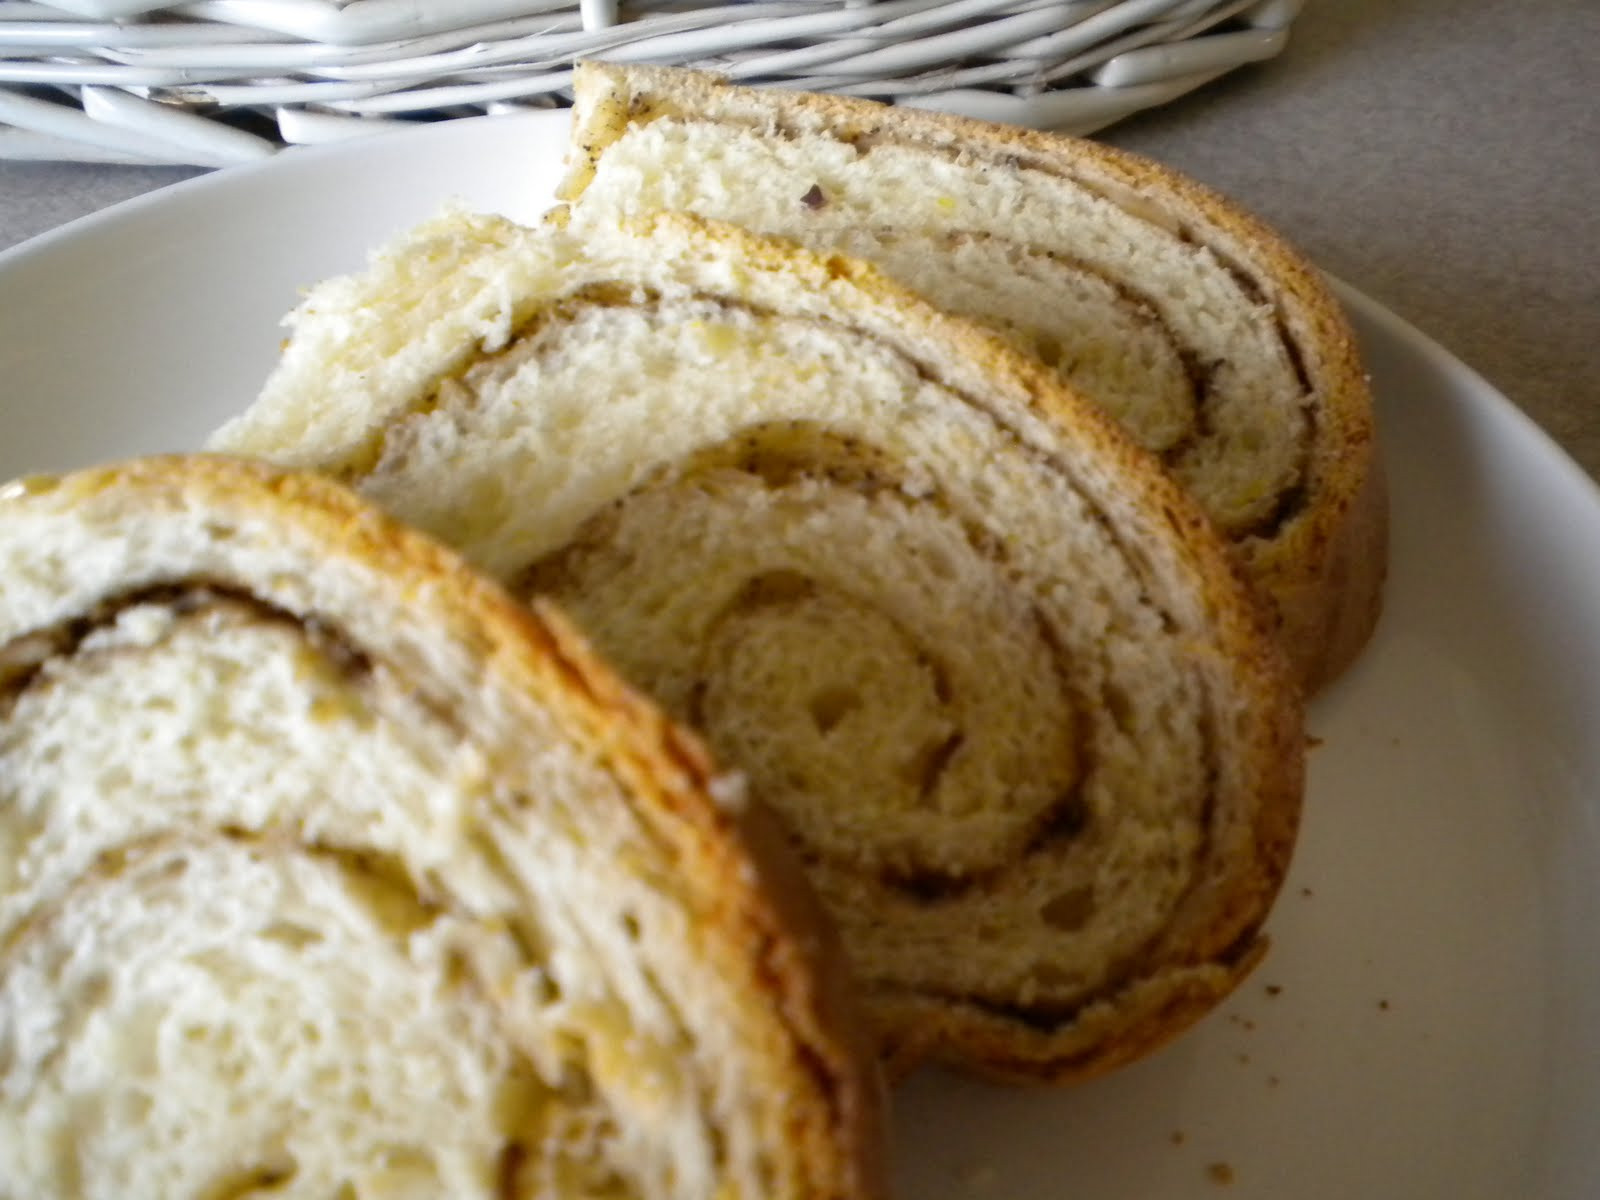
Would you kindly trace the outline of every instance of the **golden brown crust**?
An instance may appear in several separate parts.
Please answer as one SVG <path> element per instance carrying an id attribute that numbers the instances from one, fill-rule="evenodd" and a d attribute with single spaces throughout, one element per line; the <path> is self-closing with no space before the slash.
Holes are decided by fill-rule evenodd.
<path id="1" fill-rule="evenodd" d="M 874 1047 L 859 1016 L 841 945 L 785 839 L 766 810 L 735 797 L 719 805 L 712 798 L 715 765 L 701 742 L 620 680 L 565 617 L 547 601 L 532 604 L 533 615 L 548 631 L 572 692 L 591 702 L 579 716 L 596 724 L 595 741 L 609 742 L 612 761 L 634 791 L 652 800 L 644 814 L 687 866 L 683 876 L 711 885 L 713 905 L 729 919 L 717 950 L 724 977 L 754 976 L 758 995 L 780 1015 L 786 1039 L 770 1048 L 774 1054 L 791 1055 L 790 1039 L 804 1047 L 795 1065 L 805 1070 L 834 1106 L 833 1119 L 823 1124 L 802 1106 L 789 1109 L 786 1139 L 803 1162 L 824 1163 L 839 1157 L 852 1164 L 854 1178 L 815 1194 L 868 1197 L 887 1194 L 881 1145 L 886 1133 L 881 1076 L 872 1065 Z"/>
<path id="2" fill-rule="evenodd" d="M 1321 275 L 1275 231 L 1216 191 L 1154 161 L 1101 143 L 923 110 L 896 108 L 849 97 L 733 87 L 714 75 L 677 69 L 585 63 L 576 70 L 573 136 L 562 199 L 578 197 L 604 149 L 633 123 L 664 115 L 726 114 L 775 131 L 820 130 L 845 140 L 896 140 L 981 159 L 1019 161 L 1081 180 L 1213 247 L 1234 268 L 1244 272 L 1281 313 L 1314 389 L 1313 438 L 1299 510 L 1267 539 L 1244 537 L 1233 543 L 1238 566 L 1269 596 L 1290 661 L 1308 695 L 1336 677 L 1357 656 L 1377 623 L 1385 571 L 1387 517 L 1370 392 L 1347 320 Z"/>
<path id="3" fill-rule="evenodd" d="M 927 1060 L 946 1060 L 1001 1083 L 1053 1085 L 1084 1082 L 1132 1063 L 1167 1045 L 1215 1009 L 1257 967 L 1269 948 L 1266 937 L 1253 937 L 1243 944 L 1233 958 L 1208 964 L 1209 969 L 1181 971 L 1128 988 L 1070 1030 L 1022 1027 L 1009 1015 L 934 1004 L 926 998 L 905 997 L 894 1023 L 896 1034 L 881 1046 L 889 1077 L 899 1079 Z M 979 1048 L 979 1054 L 951 1055 L 950 1046 Z"/>
<path id="4" fill-rule="evenodd" d="M 39 477 L 0 491 L 0 513 L 36 505 L 64 512 L 91 505 L 99 516 L 197 508 L 216 521 L 265 521 L 313 562 L 351 565 L 373 572 L 420 628 L 473 652 L 480 687 L 514 709 L 530 696 L 556 716 L 565 733 L 619 775 L 638 814 L 688 867 L 678 878 L 702 924 L 700 949 L 748 999 L 745 1038 L 777 1097 L 772 1145 L 781 1148 L 784 1194 L 799 1197 L 872 1197 L 885 1195 L 881 1085 L 842 979 L 844 964 L 784 848 L 759 828 L 757 820 L 716 802 L 712 764 L 700 745 L 617 679 L 558 614 L 546 607 L 532 612 L 473 570 L 454 553 L 382 514 L 345 488 L 324 478 L 219 455 L 150 457 L 55 478 Z M 276 594 L 278 580 L 242 578 L 235 582 L 294 612 L 292 595 Z"/>

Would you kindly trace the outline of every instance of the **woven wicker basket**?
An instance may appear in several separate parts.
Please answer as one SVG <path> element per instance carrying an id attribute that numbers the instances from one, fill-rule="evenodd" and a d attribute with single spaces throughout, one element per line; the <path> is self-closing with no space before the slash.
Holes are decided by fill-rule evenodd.
<path id="1" fill-rule="evenodd" d="M 1238 65 L 1271 57 L 1282 48 L 1301 0 L 709 0 L 292 0 L 0 0 L 0 159 L 35 158 L 220 166 L 266 156 L 287 145 L 334 140 L 420 120 L 435 120 L 565 104 L 573 62 L 586 58 L 706 66 L 745 82 L 852 94 L 1083 134 L 1186 93 Z"/>

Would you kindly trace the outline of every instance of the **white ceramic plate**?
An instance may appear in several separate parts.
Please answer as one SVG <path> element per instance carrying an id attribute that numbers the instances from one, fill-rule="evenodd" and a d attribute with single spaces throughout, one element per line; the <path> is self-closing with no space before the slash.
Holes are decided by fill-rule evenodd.
<path id="1" fill-rule="evenodd" d="M 1565 1200 L 1600 1196 L 1600 737 L 1600 498 L 1587 478 L 1479 378 L 1377 304 L 1347 291 L 1376 383 L 1393 498 L 1393 566 L 1386 613 L 1374 644 L 1352 673 L 1316 702 L 1308 814 L 1292 877 L 1272 921 L 1276 950 L 1233 1002 L 1167 1051 L 1111 1077 L 1062 1092 L 1012 1091 L 929 1073 L 897 1095 L 896 1148 L 903 1196 L 917 1200 L 1220 1197 L 1284 1200 Z M 465 121 L 304 152 L 189 182 L 98 215 L 0 256 L 0 478 L 144 452 L 188 448 L 253 397 L 277 350 L 278 322 L 304 283 L 357 266 L 376 243 L 452 198 L 527 220 L 546 206 L 566 129 L 560 114 Z"/>

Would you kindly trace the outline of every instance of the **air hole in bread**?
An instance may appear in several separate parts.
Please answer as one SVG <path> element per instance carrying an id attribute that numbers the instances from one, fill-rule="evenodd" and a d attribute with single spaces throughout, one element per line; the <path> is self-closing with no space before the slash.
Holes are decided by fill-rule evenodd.
<path id="1" fill-rule="evenodd" d="M 100 775 L 99 780 L 102 792 L 114 792 L 126 787 L 131 777 L 131 771 L 125 766 L 121 764 L 115 764 Z"/>
<path id="2" fill-rule="evenodd" d="M 298 1170 L 297 1165 L 291 1158 L 286 1158 L 253 1166 L 222 1179 L 202 1194 L 203 1200 L 244 1200 L 280 1193 L 292 1182 Z"/>
<path id="3" fill-rule="evenodd" d="M 518 1141 L 511 1141 L 504 1146 L 500 1152 L 497 1172 L 497 1186 L 499 1194 L 510 1200 L 525 1193 L 523 1185 L 523 1167 L 528 1158 L 527 1148 Z"/>
<path id="4" fill-rule="evenodd" d="M 929 797 L 938 787 L 949 765 L 965 739 L 961 732 L 956 731 L 940 739 L 924 744 L 906 766 L 905 772 L 908 782 L 912 784 L 923 798 Z"/>
<path id="5" fill-rule="evenodd" d="M 1035 330 L 1031 336 L 1032 350 L 1039 359 L 1052 368 L 1059 368 L 1064 355 L 1063 346 L 1059 339 L 1046 332 Z"/>
<path id="6" fill-rule="evenodd" d="M 918 903 L 931 906 L 956 899 L 966 893 L 974 882 L 931 871 L 913 871 L 885 874 L 885 882 L 892 887 L 903 897 Z"/>
<path id="7" fill-rule="evenodd" d="M 1093 886 L 1084 885 L 1073 888 L 1054 897 L 1040 909 L 1040 916 L 1047 925 L 1064 932 L 1071 932 L 1083 928 L 1096 912 Z"/>
<path id="8" fill-rule="evenodd" d="M 100 1007 L 110 995 L 111 985 L 108 975 L 103 972 L 96 972 L 85 979 L 80 991 L 85 1007 L 90 1008 Z"/>
<path id="9" fill-rule="evenodd" d="M 854 688 L 828 687 L 812 695 L 807 705 L 810 716 L 819 733 L 825 736 L 838 726 L 852 712 L 861 706 L 861 696 Z"/>
<path id="10" fill-rule="evenodd" d="M 1134 707 L 1125 690 L 1108 682 L 1102 689 L 1101 698 L 1104 709 L 1120 730 L 1128 731 L 1132 726 Z"/>
<path id="11" fill-rule="evenodd" d="M 1049 842 L 1058 840 L 1065 841 L 1071 840 L 1081 835 L 1089 824 L 1090 813 L 1081 795 L 1075 791 L 1063 795 L 1058 799 L 1047 820 L 1041 827 L 1034 838 L 1034 846 L 1041 846 Z"/>
<path id="12" fill-rule="evenodd" d="M 810 597 L 816 591 L 816 585 L 804 575 L 796 571 L 777 570 L 760 574 L 747 582 L 732 605 L 737 608 L 780 604 Z"/>
<path id="13" fill-rule="evenodd" d="M 433 1153 L 429 1149 L 416 1145 L 399 1144 L 387 1146 L 379 1151 L 376 1158 L 382 1169 L 398 1182 L 405 1181 L 412 1184 L 424 1180 L 431 1182 L 438 1178 L 438 1167 Z"/>
<path id="14" fill-rule="evenodd" d="M 358 852 L 317 847 L 339 862 L 344 871 L 346 889 L 351 898 L 360 902 L 377 925 L 398 939 L 403 939 L 431 925 L 441 914 L 441 910 L 412 880 L 404 864 L 398 857 L 369 850 Z"/>
<path id="15" fill-rule="evenodd" d="M 323 939 L 322 934 L 316 930 L 291 922 L 276 922 L 261 931 L 259 936 L 265 940 L 275 942 L 291 949 L 298 950 L 320 943 Z"/>

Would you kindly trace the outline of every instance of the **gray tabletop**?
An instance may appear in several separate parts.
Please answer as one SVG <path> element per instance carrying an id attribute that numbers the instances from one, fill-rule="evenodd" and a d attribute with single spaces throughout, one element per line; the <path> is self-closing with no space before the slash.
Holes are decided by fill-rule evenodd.
<path id="1" fill-rule="evenodd" d="M 1552 434 L 1593 476 L 1600 477 L 1600 0 L 1313 0 L 1295 24 L 1289 49 L 1270 63 L 1234 73 L 1199 93 L 1105 131 L 1104 139 L 1153 155 L 1225 191 L 1268 220 L 1325 268 L 1390 306 L 1473 366 Z M 193 170 L 50 164 L 0 164 L 0 248 L 106 206 L 197 173 Z"/>

